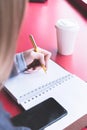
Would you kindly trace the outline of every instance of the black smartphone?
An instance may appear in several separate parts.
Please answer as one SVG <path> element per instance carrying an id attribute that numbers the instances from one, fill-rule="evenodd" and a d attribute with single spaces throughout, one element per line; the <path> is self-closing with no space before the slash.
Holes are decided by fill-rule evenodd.
<path id="1" fill-rule="evenodd" d="M 11 120 L 13 124 L 13 125 L 18 126 L 25 126 L 31 128 L 31 130 L 42 130 L 46 127 L 50 125 L 58 120 L 62 118 L 67 114 L 67 110 L 62 106 L 54 99 L 52 98 L 50 98 L 46 100 L 32 108 L 12 118 L 11 119 Z"/>

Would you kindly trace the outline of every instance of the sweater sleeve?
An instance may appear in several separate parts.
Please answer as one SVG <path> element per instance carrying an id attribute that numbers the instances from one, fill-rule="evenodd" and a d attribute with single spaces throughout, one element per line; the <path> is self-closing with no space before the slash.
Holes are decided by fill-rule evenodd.
<path id="1" fill-rule="evenodd" d="M 10 78 L 19 74 L 19 73 L 24 71 L 27 67 L 23 54 L 24 53 L 19 53 L 14 56 L 14 60 L 13 67 L 11 73 Z"/>
<path id="2" fill-rule="evenodd" d="M 20 127 L 13 126 L 13 124 L 11 122 L 10 118 L 10 114 L 4 110 L 1 104 L 0 105 L 0 130 L 32 130 L 29 128 L 20 126 Z"/>

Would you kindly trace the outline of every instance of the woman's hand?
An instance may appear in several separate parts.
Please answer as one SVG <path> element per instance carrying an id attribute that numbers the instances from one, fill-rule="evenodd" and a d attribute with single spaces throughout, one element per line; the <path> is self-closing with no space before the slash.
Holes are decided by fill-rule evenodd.
<path id="1" fill-rule="evenodd" d="M 29 69 L 28 68 L 27 72 L 30 73 L 37 70 L 41 69 L 41 65 L 44 65 L 46 68 L 46 70 L 48 66 L 48 62 L 51 57 L 51 53 L 48 51 L 38 47 L 38 52 L 35 52 L 34 49 L 32 49 L 28 50 L 23 53 L 24 55 L 25 61 Z"/>

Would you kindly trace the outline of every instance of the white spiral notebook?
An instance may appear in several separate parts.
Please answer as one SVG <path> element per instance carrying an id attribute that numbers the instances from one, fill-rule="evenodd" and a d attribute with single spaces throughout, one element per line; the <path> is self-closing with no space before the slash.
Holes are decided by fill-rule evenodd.
<path id="1" fill-rule="evenodd" d="M 7 80 L 5 84 L 5 89 L 15 100 L 19 104 L 26 110 L 43 101 L 49 97 L 51 97 L 50 93 L 54 92 L 54 89 L 56 89 L 62 86 L 67 83 L 69 85 L 68 81 L 71 80 L 72 80 L 73 76 L 74 75 L 70 73 L 64 69 L 54 62 L 55 61 L 50 60 L 48 65 L 48 69 L 46 73 L 45 73 L 42 68 L 40 71 L 35 72 L 31 74 L 26 74 L 22 73 L 17 76 Z M 55 93 L 54 94 L 55 96 Z"/>

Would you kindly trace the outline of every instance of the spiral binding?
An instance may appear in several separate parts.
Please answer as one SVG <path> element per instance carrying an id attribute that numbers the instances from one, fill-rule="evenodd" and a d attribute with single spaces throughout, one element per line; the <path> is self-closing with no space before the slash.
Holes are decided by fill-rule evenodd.
<path id="1" fill-rule="evenodd" d="M 25 102 L 23 103 L 30 102 L 31 100 L 35 100 L 34 99 L 39 97 L 40 96 L 41 96 L 46 93 L 50 91 L 56 87 L 60 86 L 65 82 L 66 82 L 72 78 L 73 78 L 73 75 L 69 74 L 67 75 L 62 77 L 51 82 L 47 83 L 44 85 L 38 87 L 38 88 L 31 91 L 19 97 L 19 102 Z"/>

